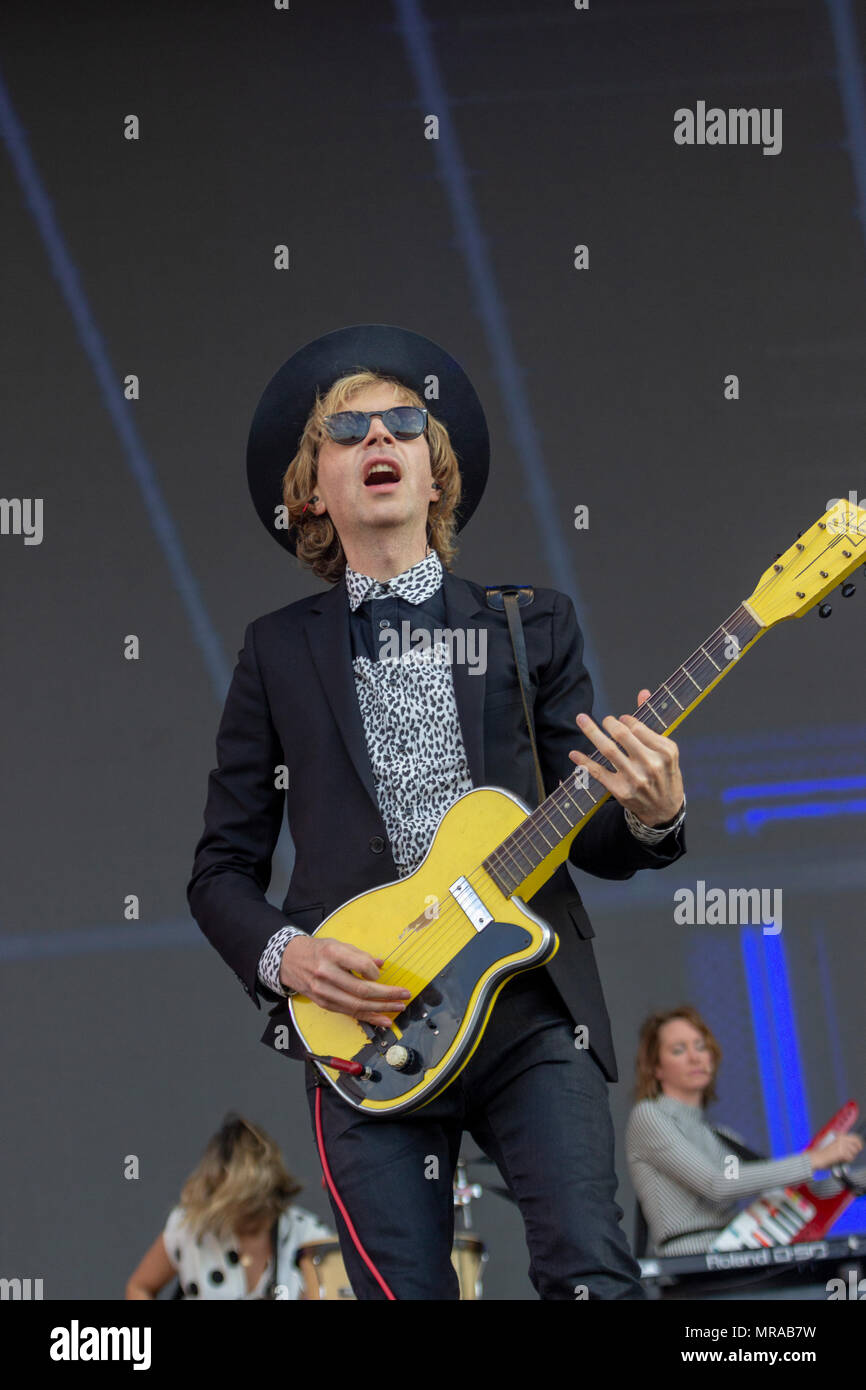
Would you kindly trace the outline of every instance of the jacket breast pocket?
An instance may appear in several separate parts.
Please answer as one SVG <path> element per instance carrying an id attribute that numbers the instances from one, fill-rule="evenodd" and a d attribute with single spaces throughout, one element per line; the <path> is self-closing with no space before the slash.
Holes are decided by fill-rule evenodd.
<path id="1" fill-rule="evenodd" d="M 586 939 L 594 937 L 595 933 L 581 900 L 577 898 L 566 904 L 568 912 L 580 937 Z"/>

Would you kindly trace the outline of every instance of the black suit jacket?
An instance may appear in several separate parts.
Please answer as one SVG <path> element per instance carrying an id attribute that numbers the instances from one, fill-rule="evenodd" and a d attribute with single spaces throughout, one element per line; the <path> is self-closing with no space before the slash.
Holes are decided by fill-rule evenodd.
<path id="1" fill-rule="evenodd" d="M 209 776 L 204 832 L 198 844 L 187 894 L 193 917 L 259 1008 L 259 996 L 276 1002 L 263 1042 L 275 1047 L 275 1028 L 287 1022 L 291 1043 L 286 1056 L 303 1056 L 285 1001 L 258 981 L 257 965 L 268 938 L 288 921 L 310 931 L 350 897 L 398 878 L 377 800 L 351 664 L 348 597 L 343 579 L 333 587 L 261 617 L 248 625 L 217 735 L 217 766 Z M 537 802 L 533 760 L 505 613 L 488 608 L 484 588 L 444 570 L 443 591 L 449 629 L 487 628 L 486 673 L 473 674 L 468 664 L 452 663 L 456 703 L 474 787 L 497 785 L 517 794 L 531 809 Z M 568 750 L 594 751 L 574 722 L 579 711 L 591 713 L 592 684 L 582 659 L 583 641 L 571 599 L 553 589 L 537 589 L 533 603 L 522 608 L 538 749 L 547 795 L 574 769 Z M 587 1025 L 589 1047 L 610 1081 L 618 1079 L 610 1026 L 592 947 L 593 929 L 565 863 L 532 898 L 531 908 L 551 924 L 561 939 L 558 953 L 546 968 L 576 1024 Z M 602 878 L 627 879 L 638 869 L 664 867 L 686 852 L 683 829 L 650 848 L 629 832 L 621 806 L 611 798 L 573 839 L 569 858 L 572 865 Z M 295 867 L 281 910 L 264 897 L 285 807 L 296 851 Z M 275 768 L 288 766 L 288 791 L 274 790 Z"/>

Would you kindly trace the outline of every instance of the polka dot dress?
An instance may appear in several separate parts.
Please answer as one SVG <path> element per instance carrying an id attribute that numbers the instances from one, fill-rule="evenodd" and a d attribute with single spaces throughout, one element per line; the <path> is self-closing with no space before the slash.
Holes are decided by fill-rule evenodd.
<path id="1" fill-rule="evenodd" d="M 248 1292 L 246 1274 L 232 1236 L 222 1239 L 208 1231 L 197 1239 L 187 1225 L 183 1208 L 179 1205 L 172 1209 L 162 1234 L 167 1256 L 176 1270 L 184 1299 L 227 1300 L 259 1300 L 268 1296 L 271 1282 L 276 1282 L 276 1298 L 292 1300 L 300 1298 L 304 1285 L 296 1260 L 299 1247 L 314 1241 L 335 1240 L 336 1236 L 311 1213 L 292 1204 L 278 1219 L 276 1275 L 272 1258 L 253 1290 Z"/>

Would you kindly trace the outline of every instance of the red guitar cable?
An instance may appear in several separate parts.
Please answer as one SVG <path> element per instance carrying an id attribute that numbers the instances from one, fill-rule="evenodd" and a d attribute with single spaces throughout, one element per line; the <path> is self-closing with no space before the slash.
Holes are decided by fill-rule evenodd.
<path id="1" fill-rule="evenodd" d="M 344 1220 L 353 1241 L 364 1262 L 373 1275 L 384 1292 L 387 1300 L 398 1301 L 386 1282 L 373 1263 L 363 1246 L 345 1207 L 336 1189 L 325 1154 L 321 1115 L 321 1086 L 317 1081 L 315 1104 L 317 1143 L 324 1176 L 331 1194 Z"/>

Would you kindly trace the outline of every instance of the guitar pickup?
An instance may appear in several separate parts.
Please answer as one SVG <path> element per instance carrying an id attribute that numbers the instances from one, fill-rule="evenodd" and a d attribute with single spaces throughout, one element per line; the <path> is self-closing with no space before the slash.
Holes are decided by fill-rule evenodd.
<path id="1" fill-rule="evenodd" d="M 465 914 L 476 931 L 482 931 L 493 919 L 492 914 L 488 911 L 480 897 L 465 877 L 461 876 L 450 885 L 449 891 Z"/>

